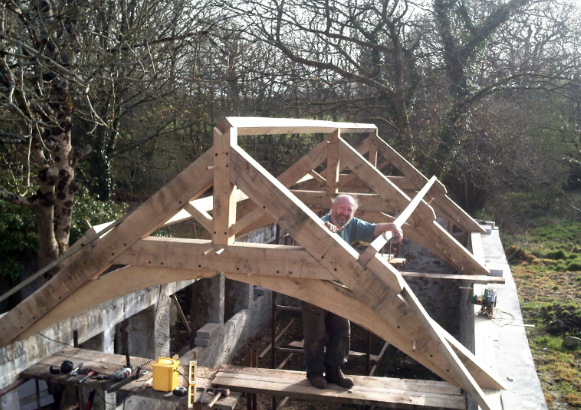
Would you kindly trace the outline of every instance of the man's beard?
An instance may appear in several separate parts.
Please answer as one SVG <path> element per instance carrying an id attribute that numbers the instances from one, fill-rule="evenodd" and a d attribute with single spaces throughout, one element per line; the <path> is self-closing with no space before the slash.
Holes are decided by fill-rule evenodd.
<path id="1" fill-rule="evenodd" d="M 338 224 L 339 225 L 343 227 L 352 219 L 348 216 L 336 214 L 335 217 L 336 220 Z"/>

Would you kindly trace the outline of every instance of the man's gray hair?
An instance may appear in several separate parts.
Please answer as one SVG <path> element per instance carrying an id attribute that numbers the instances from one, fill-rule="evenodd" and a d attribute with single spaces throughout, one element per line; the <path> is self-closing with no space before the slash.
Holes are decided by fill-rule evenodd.
<path id="1" fill-rule="evenodd" d="M 353 204 L 354 210 L 355 212 L 359 206 L 359 203 L 357 199 L 350 195 L 344 194 L 341 195 L 339 195 L 332 200 L 332 205 L 336 205 L 339 200 L 345 198 L 349 199 Z"/>

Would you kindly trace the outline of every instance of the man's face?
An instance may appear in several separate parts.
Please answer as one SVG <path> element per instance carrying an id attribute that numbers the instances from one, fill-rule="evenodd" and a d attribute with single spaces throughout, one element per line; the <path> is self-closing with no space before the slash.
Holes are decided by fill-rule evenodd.
<path id="1" fill-rule="evenodd" d="M 354 204 L 351 199 L 346 197 L 342 197 L 334 204 L 332 204 L 331 211 L 331 217 L 332 221 L 336 226 L 340 226 L 342 227 L 348 224 L 353 217 L 355 210 Z"/>

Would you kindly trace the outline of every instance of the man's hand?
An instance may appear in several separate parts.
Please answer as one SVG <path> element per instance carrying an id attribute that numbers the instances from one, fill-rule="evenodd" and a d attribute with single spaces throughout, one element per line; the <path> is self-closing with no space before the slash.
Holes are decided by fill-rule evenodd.
<path id="1" fill-rule="evenodd" d="M 402 241 L 403 237 L 403 232 L 401 229 L 401 228 L 394 224 L 390 224 L 392 225 L 391 230 L 392 233 L 392 237 L 395 241 L 395 243 L 398 243 Z"/>
<path id="2" fill-rule="evenodd" d="M 400 227 L 399 227 L 393 223 L 380 223 L 375 226 L 374 236 L 378 236 L 386 232 L 391 232 L 392 240 L 398 243 L 402 241 L 403 237 L 403 233 Z"/>
<path id="3" fill-rule="evenodd" d="M 331 232 L 336 233 L 340 231 L 334 224 L 324 221 L 326 222 L 324 222 L 326 226 Z"/>

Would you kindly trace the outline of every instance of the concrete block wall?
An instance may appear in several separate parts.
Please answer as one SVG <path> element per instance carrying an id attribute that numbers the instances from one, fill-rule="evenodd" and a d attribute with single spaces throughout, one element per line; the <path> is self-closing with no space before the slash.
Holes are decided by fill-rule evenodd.
<path id="1" fill-rule="evenodd" d="M 24 340 L 15 342 L 5 347 L 0 348 L 0 388 L 4 388 L 14 382 L 20 373 L 40 360 L 62 349 L 64 344 L 73 345 L 73 331 L 78 330 L 79 342 L 83 343 L 88 340 L 111 328 L 147 308 L 156 305 L 159 299 L 168 299 L 170 295 L 192 283 L 192 281 L 183 281 L 174 283 L 163 285 L 160 292 L 159 286 L 144 289 L 104 302 L 70 318 L 64 320 Z"/>
<path id="2" fill-rule="evenodd" d="M 238 312 L 226 322 L 218 326 L 213 337 L 209 339 L 207 346 L 197 346 L 189 352 L 182 352 L 180 359 L 183 363 L 193 360 L 194 354 L 199 365 L 209 367 L 218 367 L 223 364 L 229 362 L 238 352 L 242 348 L 254 337 L 269 323 L 270 317 L 271 291 L 267 291 L 256 299 L 252 301 L 248 307 Z"/>
<path id="3" fill-rule="evenodd" d="M 224 279 L 224 274 L 209 279 L 204 279 L 192 287 L 192 304 L 191 317 L 195 320 L 196 344 L 195 348 L 189 352 L 183 351 L 180 360 L 187 361 L 192 360 L 195 353 L 199 366 L 218 367 L 222 364 L 229 362 L 238 351 L 260 332 L 262 328 L 268 324 L 271 316 L 270 308 L 272 291 L 264 290 L 255 296 L 254 286 Z M 275 241 L 277 233 L 275 225 L 271 225 L 239 239 L 240 242 L 269 243 Z M 205 335 L 205 330 L 211 328 L 211 335 Z"/>

